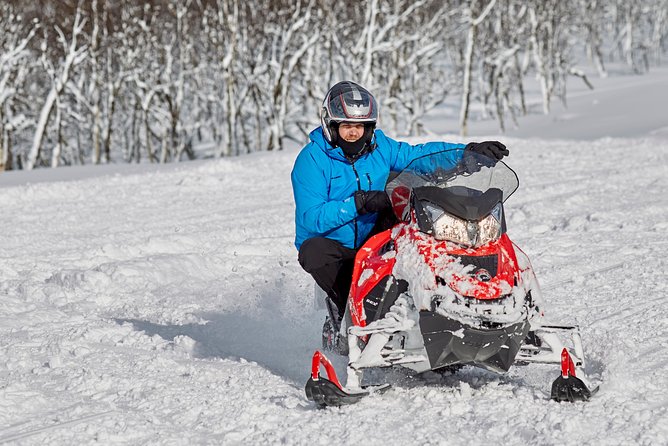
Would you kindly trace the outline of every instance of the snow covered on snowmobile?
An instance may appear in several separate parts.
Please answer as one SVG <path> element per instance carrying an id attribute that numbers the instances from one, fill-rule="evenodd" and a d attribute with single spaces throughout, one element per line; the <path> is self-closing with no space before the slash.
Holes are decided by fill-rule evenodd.
<path id="1" fill-rule="evenodd" d="M 519 188 L 518 176 L 505 163 L 469 152 L 453 167 L 454 151 L 445 151 L 418 158 L 387 184 L 386 189 L 399 223 L 391 229 L 371 237 L 359 251 L 356 257 L 346 313 L 333 342 L 347 346 L 349 360 L 346 385 L 342 386 L 328 360 L 321 352 L 314 353 L 311 376 L 306 386 L 306 396 L 321 406 L 351 404 L 370 393 L 361 386 L 363 371 L 368 368 L 399 366 L 422 372 L 460 365 L 472 365 L 503 374 L 515 363 L 561 363 L 561 373 L 552 386 L 551 399 L 558 401 L 587 401 L 595 390 L 586 378 L 584 353 L 578 327 L 545 324 L 542 296 L 529 259 L 508 237 L 503 203 Z M 326 368 L 327 378 L 320 376 L 320 365 Z"/>

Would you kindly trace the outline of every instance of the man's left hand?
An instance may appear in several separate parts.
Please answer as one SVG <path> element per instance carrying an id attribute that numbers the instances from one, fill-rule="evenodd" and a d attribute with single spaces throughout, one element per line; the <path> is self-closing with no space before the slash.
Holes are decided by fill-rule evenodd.
<path id="1" fill-rule="evenodd" d="M 509 156 L 509 151 L 504 144 L 498 141 L 486 141 L 478 143 L 472 142 L 467 145 L 465 149 L 488 157 L 497 160 L 501 160 L 505 156 Z"/>

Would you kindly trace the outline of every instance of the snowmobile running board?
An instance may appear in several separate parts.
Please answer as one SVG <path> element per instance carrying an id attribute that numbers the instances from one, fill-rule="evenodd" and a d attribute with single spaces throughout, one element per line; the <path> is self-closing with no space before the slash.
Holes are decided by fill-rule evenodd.
<path id="1" fill-rule="evenodd" d="M 313 356 L 312 363 L 312 371 L 311 376 L 307 382 L 305 387 L 305 391 L 307 399 L 315 402 L 320 409 L 329 406 L 340 406 L 353 404 L 358 402 L 363 398 L 372 392 L 363 387 L 357 392 L 348 392 L 341 386 L 331 362 L 320 351 L 316 351 Z M 373 392 L 385 392 L 391 385 L 373 386 Z M 327 378 L 320 377 L 320 365 L 325 367 Z"/>
<path id="2" fill-rule="evenodd" d="M 568 401 L 566 402 L 587 401 L 599 390 L 598 386 L 591 391 L 581 379 L 576 377 L 576 367 L 567 349 L 563 348 L 561 356 L 561 374 L 553 383 L 551 391 L 551 399 L 558 402 Z"/>

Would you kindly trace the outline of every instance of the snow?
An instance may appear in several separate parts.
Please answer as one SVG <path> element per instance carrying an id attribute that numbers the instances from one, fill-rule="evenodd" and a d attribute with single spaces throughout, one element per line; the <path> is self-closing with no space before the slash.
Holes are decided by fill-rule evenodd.
<path id="1" fill-rule="evenodd" d="M 619 68 L 612 69 L 612 75 L 606 78 L 598 78 L 589 73 L 589 79 L 595 88 L 591 91 L 580 78 L 570 77 L 567 84 L 567 107 L 558 100 L 553 100 L 550 116 L 541 115 L 542 105 L 538 84 L 527 83 L 527 106 L 531 113 L 518 119 L 518 125 L 513 124 L 510 116 L 506 117 L 506 135 L 521 138 L 552 139 L 562 139 L 571 141 L 596 140 L 602 137 L 641 138 L 649 136 L 668 137 L 668 123 L 666 112 L 668 101 L 668 67 L 655 67 L 645 75 L 633 74 Z M 454 131 L 458 128 L 459 105 L 454 97 L 444 107 L 433 112 L 426 120 L 427 128 L 439 132 L 444 128 Z M 484 119 L 482 111 L 479 107 L 473 109 L 472 119 L 469 124 L 469 134 L 474 136 L 498 134 L 498 121 Z"/>
<path id="2" fill-rule="evenodd" d="M 319 347 L 324 311 L 313 309 L 313 283 L 296 261 L 290 172 L 297 150 L 166 166 L 112 166 L 2 173 L 0 182 L 0 444 L 470 444 L 668 444 L 668 295 L 666 255 L 668 230 L 668 138 L 664 113 L 648 105 L 668 90 L 666 69 L 641 76 L 602 79 L 615 85 L 570 99 L 568 113 L 578 119 L 561 119 L 552 127 L 555 116 L 534 116 L 513 135 L 501 137 L 512 151 L 507 163 L 518 172 L 521 187 L 506 203 L 509 236 L 530 256 L 548 303 L 547 320 L 580 325 L 591 374 L 603 380 L 599 393 L 589 403 L 559 404 L 549 400 L 549 387 L 559 371 L 544 364 L 513 368 L 504 376 L 468 367 L 449 375 L 426 374 L 419 377 L 395 370 L 373 376 L 394 381 L 393 389 L 347 408 L 318 410 L 306 400 L 303 391 L 313 351 Z M 609 110 L 626 108 L 625 119 L 597 128 L 592 123 L 603 118 L 593 101 Z M 332 357 L 341 376 L 346 362 Z M 620 99 L 633 98 L 637 101 L 620 107 Z M 579 139 L 551 139 L 554 133 Z"/>

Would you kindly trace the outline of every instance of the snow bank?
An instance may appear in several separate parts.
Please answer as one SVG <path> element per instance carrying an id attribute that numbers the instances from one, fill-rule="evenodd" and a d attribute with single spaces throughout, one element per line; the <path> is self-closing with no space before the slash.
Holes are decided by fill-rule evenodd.
<path id="1" fill-rule="evenodd" d="M 299 268 L 293 243 L 293 205 L 289 175 L 296 152 L 269 153 L 141 171 L 131 170 L 95 175 L 93 169 L 75 179 L 22 180 L 19 172 L 0 192 L 0 443 L 39 444 L 117 443 L 126 444 L 388 444 L 666 444 L 668 440 L 668 317 L 665 250 L 668 237 L 668 140 L 655 136 L 641 139 L 601 139 L 585 141 L 503 139 L 512 151 L 508 163 L 517 170 L 522 186 L 507 203 L 509 235 L 530 256 L 548 301 L 547 318 L 557 322 L 576 322 L 581 326 L 591 373 L 603 380 L 599 394 L 590 403 L 567 405 L 549 401 L 549 385 L 558 372 L 549 366 L 516 367 L 503 376 L 469 368 L 447 376 L 431 374 L 415 377 L 400 371 L 373 374 L 372 378 L 394 380 L 394 389 L 348 408 L 318 411 L 304 399 L 303 391 L 312 352 L 319 346 L 323 312 L 312 309 L 312 280 Z M 337 359 L 336 366 L 342 373 L 345 363 Z"/>

